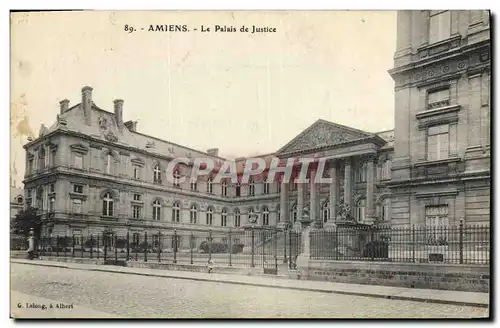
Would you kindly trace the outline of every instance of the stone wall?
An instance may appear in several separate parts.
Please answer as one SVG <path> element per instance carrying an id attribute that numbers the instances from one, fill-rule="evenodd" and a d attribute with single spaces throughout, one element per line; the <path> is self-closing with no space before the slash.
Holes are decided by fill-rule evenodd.
<path id="1" fill-rule="evenodd" d="M 329 281 L 333 282 L 391 286 L 415 288 L 450 290 L 476 292 L 489 292 L 490 280 L 490 266 L 437 264 L 392 263 L 376 262 L 325 261 L 317 260 L 309 260 L 307 268 L 303 267 L 299 268 L 300 279 L 307 280 Z"/>

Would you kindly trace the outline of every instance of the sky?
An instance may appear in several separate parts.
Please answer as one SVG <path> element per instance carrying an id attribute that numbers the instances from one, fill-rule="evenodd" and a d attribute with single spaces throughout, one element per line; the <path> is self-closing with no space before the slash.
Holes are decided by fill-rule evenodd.
<path id="1" fill-rule="evenodd" d="M 11 169 L 11 175 L 17 185 L 21 185 L 25 157 L 23 147 L 30 133 L 37 137 L 41 123 L 50 126 L 55 122 L 60 100 L 68 98 L 71 106 L 81 102 L 81 88 L 86 85 L 93 87 L 93 100 L 98 107 L 113 112 L 113 99 L 124 99 L 124 120 L 137 120 L 139 132 L 204 151 L 210 148 L 219 148 L 219 156 L 230 158 L 275 152 L 319 118 L 370 132 L 394 129 L 394 84 L 387 71 L 392 67 L 396 41 L 396 11 L 274 11 L 266 12 L 222 11 L 218 12 L 144 11 L 88 11 L 78 12 L 13 13 L 11 17 Z M 189 32 L 148 32 L 150 26 L 160 24 L 187 25 Z M 274 33 L 240 33 L 242 25 L 252 30 L 252 26 L 276 28 Z M 234 27 L 238 32 L 214 32 L 215 25 Z M 210 32 L 201 32 L 201 25 L 212 28 Z M 125 25 L 137 30 L 131 33 L 125 31 Z"/>

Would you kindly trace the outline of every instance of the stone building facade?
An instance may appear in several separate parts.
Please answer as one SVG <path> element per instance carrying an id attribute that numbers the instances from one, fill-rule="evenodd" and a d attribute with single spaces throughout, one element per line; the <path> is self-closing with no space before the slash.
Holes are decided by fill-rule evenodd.
<path id="1" fill-rule="evenodd" d="M 395 225 L 415 224 L 455 225 L 462 221 L 467 224 L 490 223 L 490 125 L 491 84 L 490 37 L 490 19 L 488 11 L 475 10 L 471 11 L 419 11 L 398 11 L 397 47 L 394 58 L 394 68 L 389 71 L 395 82 L 395 128 L 394 159 L 392 165 L 392 177 L 389 187 L 391 191 L 391 222 Z"/>
<path id="2" fill-rule="evenodd" d="M 400 11 L 398 15 L 398 37 L 393 69 L 389 71 L 395 82 L 395 130 L 371 133 L 322 120 L 317 121 L 276 152 L 262 156 L 268 164 L 274 156 L 283 159 L 305 157 L 325 159 L 327 176 L 333 179 L 331 184 L 297 184 L 292 181 L 266 181 L 266 171 L 246 184 L 223 181 L 216 185 L 209 177 L 195 181 L 166 181 L 166 165 L 174 158 L 211 158 L 220 164 L 224 159 L 218 156 L 218 149 L 199 151 L 150 136 L 138 131 L 137 122 L 123 120 L 124 100 L 115 100 L 112 112 L 101 109 L 92 100 L 92 87 L 83 87 L 81 103 L 71 107 L 68 100 L 62 100 L 55 124 L 49 127 L 41 126 L 38 138 L 26 144 L 25 200 L 27 205 L 38 208 L 45 221 L 44 233 L 48 235 L 96 234 L 108 231 L 119 234 L 153 232 L 163 229 L 176 229 L 180 231 L 226 231 L 230 229 L 243 229 L 251 224 L 249 218 L 258 218 L 253 225 L 259 227 L 292 225 L 300 219 L 303 210 L 306 206 L 317 227 L 344 224 L 381 224 L 394 226 L 455 224 L 461 219 L 468 223 L 489 223 L 490 167 L 490 102 L 489 15 L 483 11 Z M 189 176 L 192 166 L 179 166 L 174 173 L 176 177 Z M 245 159 L 241 158 L 235 160 L 240 171 Z M 314 177 L 314 167 L 308 174 Z"/>

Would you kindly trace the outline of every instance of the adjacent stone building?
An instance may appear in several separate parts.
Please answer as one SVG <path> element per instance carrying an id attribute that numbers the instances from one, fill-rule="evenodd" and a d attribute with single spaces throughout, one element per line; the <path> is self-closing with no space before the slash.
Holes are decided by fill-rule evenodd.
<path id="1" fill-rule="evenodd" d="M 286 181 L 267 181 L 265 172 L 244 185 L 227 180 L 215 185 L 210 177 L 196 181 L 187 180 L 181 183 L 179 178 L 190 175 L 191 166 L 178 166 L 172 183 L 165 178 L 167 163 L 176 157 L 209 157 L 220 163 L 224 159 L 218 156 L 218 148 L 203 152 L 143 134 L 134 121 L 123 122 L 124 100 L 115 100 L 112 112 L 100 108 L 92 100 L 92 87 L 83 87 L 81 103 L 70 107 L 68 99 L 60 102 L 60 111 L 54 124 L 48 128 L 42 125 L 38 138 L 26 144 L 25 200 L 27 205 L 38 208 L 45 221 L 43 234 L 51 235 L 83 235 L 107 232 L 123 234 L 130 233 L 157 232 L 161 229 L 177 229 L 181 231 L 226 231 L 230 229 L 242 229 L 250 224 L 249 217 L 255 217 L 259 227 L 292 225 L 300 219 L 304 207 L 308 207 L 316 227 L 346 224 L 380 224 L 396 226 L 419 225 L 451 225 L 463 220 L 467 223 L 488 223 L 490 213 L 490 40 L 488 11 L 400 11 L 398 15 L 397 48 L 394 59 L 394 68 L 389 71 L 395 82 L 395 130 L 372 133 L 321 120 L 316 122 L 276 152 L 262 156 L 269 164 L 272 157 L 287 158 L 306 157 L 326 159 L 326 175 L 334 181 L 328 184 L 298 184 Z M 235 159 L 240 170 L 245 159 Z M 314 167 L 309 174 L 314 177 Z"/>
<path id="2" fill-rule="evenodd" d="M 488 11 L 439 11 L 419 10 L 398 12 L 397 48 L 394 58 L 394 68 L 389 71 L 395 82 L 395 139 L 391 181 L 388 185 L 391 191 L 391 223 L 395 225 L 417 224 L 422 225 L 439 225 L 458 224 L 462 219 L 465 224 L 489 223 L 490 217 L 490 124 L 490 84 L 491 67 L 490 56 L 490 17 Z"/>

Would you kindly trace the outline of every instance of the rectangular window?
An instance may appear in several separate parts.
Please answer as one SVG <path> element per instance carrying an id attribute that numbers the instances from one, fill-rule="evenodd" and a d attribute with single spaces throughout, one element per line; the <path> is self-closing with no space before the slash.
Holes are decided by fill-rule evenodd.
<path id="1" fill-rule="evenodd" d="M 191 190 L 196 191 L 197 189 L 197 182 L 195 181 L 191 181 L 191 182 L 190 186 Z"/>
<path id="2" fill-rule="evenodd" d="M 133 218 L 137 219 L 140 218 L 141 207 L 139 206 L 134 205 L 133 208 Z"/>
<path id="3" fill-rule="evenodd" d="M 381 180 L 387 180 L 391 179 L 391 161 L 389 160 L 387 160 L 383 162 L 381 169 Z"/>
<path id="4" fill-rule="evenodd" d="M 82 213 L 82 200 L 80 199 L 73 199 L 73 212 L 76 213 Z"/>
<path id="5" fill-rule="evenodd" d="M 368 164 L 364 163 L 359 166 L 358 167 L 357 171 L 356 180 L 358 182 L 366 182 L 367 165 Z"/>
<path id="6" fill-rule="evenodd" d="M 136 180 L 140 179 L 140 168 L 136 166 L 134 166 L 133 169 L 133 175 L 134 179 L 138 179 Z"/>
<path id="7" fill-rule="evenodd" d="M 426 206 L 425 209 L 426 217 L 425 217 L 427 244 L 437 246 L 443 246 L 447 245 L 447 235 L 448 231 L 447 228 L 449 223 L 448 220 L 448 205 L 433 205 L 431 206 Z"/>
<path id="8" fill-rule="evenodd" d="M 50 184 L 50 193 L 56 192 L 55 191 L 55 184 Z"/>
<path id="9" fill-rule="evenodd" d="M 80 230 L 75 229 L 74 231 L 73 229 L 73 241 L 75 246 L 81 246 L 82 236 L 82 231 Z"/>
<path id="10" fill-rule="evenodd" d="M 431 161 L 436 160 L 440 160 L 449 158 L 449 125 L 440 125 L 436 126 L 429 127 L 428 131 L 427 142 L 427 160 Z"/>
<path id="11" fill-rule="evenodd" d="M 139 194 L 134 194 L 133 197 L 134 201 L 140 201 L 141 199 L 141 195 Z"/>
<path id="12" fill-rule="evenodd" d="M 75 153 L 74 156 L 74 164 L 73 162 L 74 168 L 80 169 L 83 169 L 83 155 L 81 154 Z"/>
<path id="13" fill-rule="evenodd" d="M 34 173 L 33 172 L 33 159 L 29 159 L 31 160 L 28 160 L 28 174 Z"/>
<path id="14" fill-rule="evenodd" d="M 83 192 L 83 186 L 81 185 L 76 185 L 75 183 L 73 192 L 76 193 L 82 194 Z"/>
<path id="15" fill-rule="evenodd" d="M 54 212 L 55 206 L 55 197 L 51 197 L 49 200 L 49 212 Z"/>
<path id="16" fill-rule="evenodd" d="M 442 11 L 435 13 L 431 13 L 430 17 L 429 28 L 429 43 L 431 44 L 445 40 L 450 38 L 451 30 L 451 11 Z"/>
<path id="17" fill-rule="evenodd" d="M 445 88 L 443 89 L 436 90 L 430 91 L 428 93 L 428 100 L 427 109 L 432 109 L 446 106 L 450 105 L 450 90 L 449 88 Z"/>

